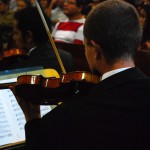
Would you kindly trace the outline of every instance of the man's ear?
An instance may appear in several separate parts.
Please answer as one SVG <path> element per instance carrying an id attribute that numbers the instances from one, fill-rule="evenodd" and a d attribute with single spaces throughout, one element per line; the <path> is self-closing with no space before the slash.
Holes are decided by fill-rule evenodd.
<path id="1" fill-rule="evenodd" d="M 27 37 L 25 37 L 28 42 L 33 41 L 33 35 L 31 31 L 27 31 L 26 36 Z"/>
<path id="2" fill-rule="evenodd" d="M 83 6 L 80 6 L 78 7 L 80 12 L 82 12 L 83 8 Z"/>
<path id="3" fill-rule="evenodd" d="M 102 57 L 102 53 L 101 46 L 94 41 L 92 39 L 90 42 L 93 48 L 94 55 L 95 59 L 100 59 Z"/>

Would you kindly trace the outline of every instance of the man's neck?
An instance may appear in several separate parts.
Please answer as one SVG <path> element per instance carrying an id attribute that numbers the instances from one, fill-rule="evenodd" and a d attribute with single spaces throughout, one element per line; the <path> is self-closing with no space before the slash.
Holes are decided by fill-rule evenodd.
<path id="1" fill-rule="evenodd" d="M 133 61 L 132 60 L 124 61 L 126 60 L 122 60 L 118 61 L 112 65 L 106 65 L 103 67 L 101 73 L 102 71 L 102 75 L 103 74 L 110 71 L 123 68 L 128 68 L 135 67 L 135 65 Z"/>
<path id="2" fill-rule="evenodd" d="M 77 14 L 79 15 L 69 16 L 68 15 L 69 20 L 77 20 L 85 18 L 85 16 L 81 14 Z"/>
<path id="3" fill-rule="evenodd" d="M 133 67 L 127 67 L 125 68 L 121 68 L 110 71 L 103 74 L 101 78 L 101 81 L 111 76 L 123 71 L 128 69 Z"/>
<path id="4" fill-rule="evenodd" d="M 31 43 L 31 42 L 27 44 L 26 47 L 28 50 L 32 49 L 32 48 L 37 46 L 38 45 L 34 42 Z"/>

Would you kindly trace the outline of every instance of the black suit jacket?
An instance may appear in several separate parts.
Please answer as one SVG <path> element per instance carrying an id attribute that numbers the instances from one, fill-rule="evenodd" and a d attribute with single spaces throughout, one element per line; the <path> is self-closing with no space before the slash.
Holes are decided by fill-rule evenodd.
<path id="1" fill-rule="evenodd" d="M 73 99 L 60 105 L 47 114 L 41 119 L 36 119 L 28 122 L 25 127 L 26 131 L 27 147 L 29 149 L 54 150 L 150 150 L 150 78 L 145 77 L 138 69 L 132 68 L 116 74 L 104 80 L 98 84 L 93 86 L 91 90 L 84 96 L 80 96 Z"/>
<path id="2" fill-rule="evenodd" d="M 30 55 L 26 58 L 19 60 L 20 61 L 16 63 L 11 65 L 8 69 L 15 69 L 28 67 L 39 66 L 43 66 L 44 69 L 49 68 L 55 69 L 60 73 L 62 73 L 62 71 L 59 64 L 55 54 L 54 51 L 50 45 L 51 44 L 45 43 L 43 43 L 38 46 L 32 51 L 31 51 Z M 73 60 L 71 54 L 63 50 L 61 50 L 59 49 L 58 51 L 62 60 L 65 69 L 67 73 L 68 72 L 72 71 L 73 64 Z"/>

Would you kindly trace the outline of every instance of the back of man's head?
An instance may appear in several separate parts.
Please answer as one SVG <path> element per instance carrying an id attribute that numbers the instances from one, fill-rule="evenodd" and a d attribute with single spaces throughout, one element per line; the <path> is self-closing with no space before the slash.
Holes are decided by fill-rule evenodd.
<path id="1" fill-rule="evenodd" d="M 142 35 L 142 29 L 139 21 L 139 17 L 137 12 L 135 8 L 131 5 L 130 4 L 123 1 L 117 0 L 108 0 L 99 4 L 96 8 L 91 11 L 87 17 L 85 24 L 84 31 L 84 35 L 87 39 L 90 44 L 90 40 L 94 40 L 95 42 L 101 46 L 104 55 L 108 64 L 113 64 L 116 60 L 121 59 L 126 59 L 133 58 L 135 52 L 139 46 L 141 41 Z"/>
<path id="2" fill-rule="evenodd" d="M 28 34 L 28 31 L 31 31 L 33 35 L 34 39 L 36 43 L 41 43 L 47 41 L 48 41 L 48 36 L 45 28 L 39 13 L 36 7 L 30 7 L 17 11 L 14 15 L 14 19 L 17 20 L 18 27 L 21 31 L 24 37 Z M 47 15 L 45 14 L 44 13 L 44 17 L 49 27 L 51 28 L 51 22 Z"/>

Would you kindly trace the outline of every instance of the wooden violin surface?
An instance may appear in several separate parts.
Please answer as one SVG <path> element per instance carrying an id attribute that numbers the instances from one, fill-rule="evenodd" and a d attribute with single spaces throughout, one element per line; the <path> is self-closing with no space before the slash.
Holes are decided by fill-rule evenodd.
<path id="1" fill-rule="evenodd" d="M 16 48 L 11 48 L 13 49 L 3 51 L 0 55 L 0 70 L 7 70 L 8 67 L 12 64 L 17 62 L 18 58 L 27 57 L 26 52 L 24 50 Z"/>
<path id="2" fill-rule="evenodd" d="M 12 49 L 4 51 L 0 56 L 0 61 L 5 58 L 12 57 L 13 56 L 17 56 L 26 55 L 25 51 L 21 49 L 16 48 L 12 48 Z"/>
<path id="3" fill-rule="evenodd" d="M 78 72 L 73 72 L 66 74 L 61 74 L 63 75 L 59 78 L 54 77 L 44 78 L 43 76 L 39 75 L 23 75 L 18 77 L 17 80 L 16 91 L 18 95 L 26 100 L 31 102 L 35 104 L 57 104 L 58 102 L 62 102 L 74 95 L 79 94 L 83 94 L 87 93 L 88 89 L 94 84 L 96 84 L 100 82 L 100 77 L 93 74 L 87 72 L 77 71 Z"/>

